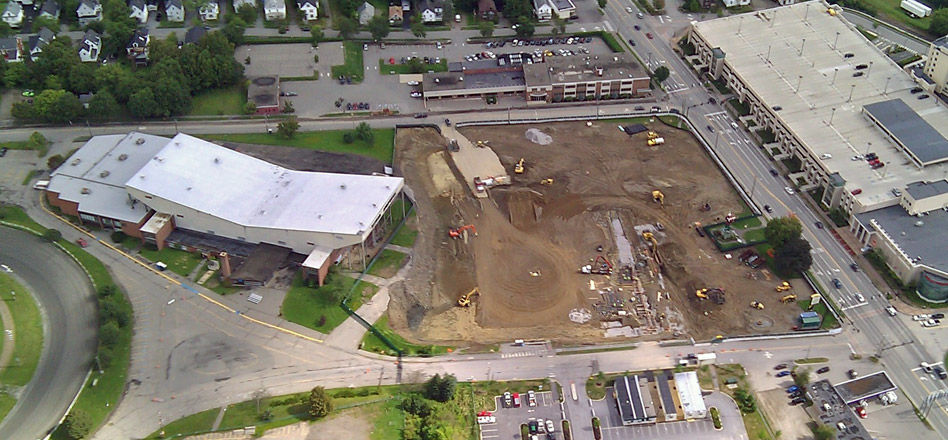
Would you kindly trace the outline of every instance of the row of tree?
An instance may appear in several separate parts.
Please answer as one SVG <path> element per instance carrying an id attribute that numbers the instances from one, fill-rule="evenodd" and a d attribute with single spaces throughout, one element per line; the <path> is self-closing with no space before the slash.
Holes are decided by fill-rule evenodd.
<path id="1" fill-rule="evenodd" d="M 783 276 L 795 275 L 804 272 L 809 269 L 812 264 L 811 246 L 809 242 L 802 237 L 802 225 L 797 217 L 779 217 L 769 221 L 765 229 L 765 238 L 774 249 L 775 253 L 774 257 L 776 270 Z"/>
<path id="2" fill-rule="evenodd" d="M 453 437 L 451 429 L 447 421 L 453 416 L 445 411 L 443 407 L 432 402 L 446 403 L 454 398 L 457 382 L 453 375 L 447 375 L 443 376 L 436 374 L 425 383 L 424 394 L 411 393 L 404 397 L 401 403 L 401 407 L 405 413 L 405 423 L 403 434 L 403 440 L 446 440 Z"/>

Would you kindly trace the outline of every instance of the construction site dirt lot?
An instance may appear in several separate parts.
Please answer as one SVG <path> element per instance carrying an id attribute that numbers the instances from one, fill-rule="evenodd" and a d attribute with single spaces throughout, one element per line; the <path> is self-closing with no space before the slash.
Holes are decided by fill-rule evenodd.
<path id="1" fill-rule="evenodd" d="M 494 343 L 515 339 L 540 338 L 569 343 L 602 341 L 609 326 L 611 335 L 663 339 L 691 336 L 700 340 L 716 336 L 787 332 L 801 311 L 796 304 L 779 301 L 785 293 L 774 292 L 779 281 L 765 272 L 752 269 L 718 252 L 708 238 L 699 237 L 693 225 L 714 223 L 745 209 L 738 195 L 715 164 L 690 133 L 655 122 L 646 124 L 666 139 L 663 146 L 647 147 L 645 132 L 631 136 L 618 129 L 618 122 L 598 121 L 589 126 L 581 122 L 461 128 L 460 132 L 471 141 L 487 140 L 512 178 L 512 185 L 489 188 L 489 198 L 475 198 L 452 163 L 444 139 L 436 130 L 419 128 L 397 130 L 395 164 L 416 198 L 419 232 L 409 274 L 401 285 L 393 286 L 390 307 L 391 325 L 411 338 L 428 343 Z M 582 274 L 579 270 L 600 255 L 604 256 L 616 267 L 611 276 Z M 696 298 L 695 291 L 702 288 L 723 288 L 727 302 L 722 305 Z M 634 278 L 623 279 L 620 273 L 620 243 L 626 241 L 623 262 L 633 258 Z M 549 145 L 539 145 L 525 138 L 527 128 L 537 128 L 554 139 Z M 479 292 L 470 308 L 457 307 L 457 298 L 477 286 Z M 650 245 L 640 233 L 651 229 L 658 243 L 658 260 L 650 259 Z M 448 229 L 472 223 L 477 232 L 449 239 Z M 652 199 L 653 189 L 664 193 L 664 206 Z M 514 166 L 523 157 L 526 172 L 514 174 Z M 751 301 L 763 303 L 764 310 L 750 308 Z M 543 179 L 553 179 L 553 185 L 540 184 Z M 707 203 L 711 211 L 700 210 Z"/>

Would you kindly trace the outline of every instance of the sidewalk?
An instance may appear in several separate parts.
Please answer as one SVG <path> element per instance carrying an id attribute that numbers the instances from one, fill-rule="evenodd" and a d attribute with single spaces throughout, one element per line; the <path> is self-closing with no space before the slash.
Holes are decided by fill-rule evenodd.
<path id="1" fill-rule="evenodd" d="M 367 302 L 362 305 L 356 312 L 369 323 L 374 324 L 387 310 L 390 299 L 389 286 L 393 283 L 404 280 L 412 265 L 410 258 L 408 263 L 404 266 L 391 278 L 383 278 L 366 274 L 362 279 L 379 286 L 379 291 Z M 337 327 L 325 340 L 327 344 L 346 349 L 354 349 L 358 348 L 367 329 L 358 321 L 350 317 Z M 345 275 L 358 279 L 359 273 L 346 273 Z"/>

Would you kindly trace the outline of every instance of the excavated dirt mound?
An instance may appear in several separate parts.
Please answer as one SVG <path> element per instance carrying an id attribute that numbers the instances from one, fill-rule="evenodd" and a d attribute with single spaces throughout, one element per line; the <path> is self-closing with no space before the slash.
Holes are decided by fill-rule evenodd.
<path id="1" fill-rule="evenodd" d="M 610 221 L 618 218 L 639 259 L 647 246 L 632 227 L 659 222 L 666 228 L 659 235 L 659 250 L 665 263 L 661 277 L 642 263 L 639 273 L 649 300 L 668 319 L 681 320 L 671 326 L 699 339 L 725 335 L 786 331 L 800 310 L 795 304 L 780 304 L 774 281 L 748 279 L 749 267 L 723 257 L 706 238 L 697 237 L 693 222 L 713 223 L 744 209 L 735 191 L 690 134 L 658 123 L 648 125 L 666 139 L 665 146 L 646 147 L 644 133 L 631 137 L 616 128 L 616 123 L 595 123 L 590 127 L 577 122 L 545 124 L 536 127 L 555 139 L 550 145 L 540 146 L 523 137 L 523 126 L 462 127 L 461 133 L 469 139 L 487 139 L 514 180 L 510 186 L 492 188 L 488 199 L 473 199 L 444 150 L 445 141 L 434 129 L 399 129 L 395 162 L 415 194 L 420 229 L 411 273 L 403 286 L 395 286 L 390 312 L 395 328 L 410 328 L 414 339 L 427 342 L 468 341 L 487 343 L 534 337 L 577 341 L 602 339 L 601 315 L 595 310 L 601 295 L 589 289 L 590 279 L 598 286 L 615 285 L 617 279 L 579 274 L 578 268 L 596 258 L 598 245 L 611 262 L 619 259 Z M 714 286 L 727 291 L 724 306 L 696 299 L 695 289 Z M 448 238 L 447 228 L 474 223 L 478 234 L 465 240 Z M 477 286 L 480 292 L 471 308 L 456 307 L 457 297 Z M 586 325 L 569 321 L 570 311 L 586 308 L 594 313 Z M 651 191 L 658 189 L 665 194 L 665 206 L 652 201 Z M 512 168 L 523 157 L 526 171 L 515 175 Z M 766 310 L 749 310 L 750 301 L 762 301 Z M 542 179 L 554 179 L 551 186 L 540 185 Z M 698 211 L 707 202 L 712 208 L 710 212 Z M 619 290 L 618 295 L 625 303 L 629 297 Z"/>

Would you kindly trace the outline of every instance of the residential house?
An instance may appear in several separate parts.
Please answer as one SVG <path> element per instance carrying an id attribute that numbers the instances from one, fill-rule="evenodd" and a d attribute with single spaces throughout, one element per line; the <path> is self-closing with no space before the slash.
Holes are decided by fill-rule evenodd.
<path id="1" fill-rule="evenodd" d="M 49 29 L 45 27 L 42 27 L 37 35 L 30 36 L 28 42 L 29 42 L 30 54 L 31 60 L 36 61 L 43 48 L 55 38 L 55 34 Z"/>
<path id="2" fill-rule="evenodd" d="M 45 17 L 58 20 L 60 16 L 61 9 L 59 3 L 55 0 L 46 0 L 43 4 L 40 10 L 39 15 L 41 17 Z"/>
<path id="3" fill-rule="evenodd" d="M 728 8 L 733 7 L 749 5 L 750 4 L 750 0 L 723 0 L 723 4 Z"/>
<path id="4" fill-rule="evenodd" d="M 6 62 L 18 62 L 22 61 L 20 54 L 22 50 L 22 40 L 18 37 L 9 37 L 5 38 L 0 38 L 0 53 Z"/>
<path id="5" fill-rule="evenodd" d="M 318 0 L 298 0 L 297 3 L 298 8 L 301 14 L 301 18 L 306 21 L 312 21 L 318 19 Z"/>
<path id="6" fill-rule="evenodd" d="M 148 46 L 150 42 L 150 36 L 148 28 L 141 28 L 135 30 L 131 39 L 126 47 L 128 58 L 132 60 L 137 65 L 146 65 L 148 61 Z"/>
<path id="7" fill-rule="evenodd" d="M 367 25 L 372 18 L 375 14 L 375 10 L 374 6 L 367 2 L 365 2 L 357 8 L 357 14 L 359 22 L 362 26 Z"/>
<path id="8" fill-rule="evenodd" d="M 100 56 L 101 44 L 101 36 L 96 32 L 92 30 L 87 30 L 79 44 L 79 57 L 81 62 L 97 62 Z"/>
<path id="9" fill-rule="evenodd" d="M 552 6 L 548 0 L 533 0 L 534 14 L 538 20 L 543 21 L 547 21 L 552 19 Z"/>
<path id="10" fill-rule="evenodd" d="M 165 0 L 165 9 L 166 17 L 169 22 L 183 22 L 185 18 L 185 9 L 181 0 Z"/>
<path id="11" fill-rule="evenodd" d="M 129 0 L 128 3 L 130 13 L 129 16 L 136 19 L 139 23 L 143 24 L 147 22 L 149 14 L 149 12 L 145 3 L 144 0 Z"/>
<path id="12" fill-rule="evenodd" d="M 477 7 L 477 13 L 482 19 L 487 20 L 493 20 L 496 18 L 498 11 L 494 0 L 478 0 Z"/>
<path id="13" fill-rule="evenodd" d="M 95 95 L 94 93 L 85 93 L 83 94 L 79 94 L 78 99 L 81 105 L 86 109 L 88 109 L 91 102 Z"/>
<path id="14" fill-rule="evenodd" d="M 538 20 L 543 21 L 550 20 L 555 16 L 564 20 L 576 18 L 576 8 L 572 0 L 533 0 L 534 12 Z"/>
<path id="15" fill-rule="evenodd" d="M 220 9 L 219 5 L 216 0 L 212 0 L 205 3 L 199 8 L 199 12 L 201 16 L 202 20 L 206 21 L 213 20 L 217 20 L 219 16 Z"/>
<path id="16" fill-rule="evenodd" d="M 15 1 L 9 1 L 3 11 L 2 16 L 2 20 L 12 28 L 19 28 L 23 21 L 24 17 L 24 13 L 22 5 Z"/>
<path id="17" fill-rule="evenodd" d="M 411 9 L 411 4 L 410 0 L 401 0 L 402 11 L 405 12 L 409 12 Z"/>
<path id="18" fill-rule="evenodd" d="M 195 26 L 188 30 L 185 36 L 184 41 L 185 44 L 195 44 L 199 43 L 202 37 L 207 33 L 207 29 L 203 26 Z"/>
<path id="19" fill-rule="evenodd" d="M 254 7 L 255 9 L 257 5 L 255 0 L 234 0 L 233 3 L 234 10 L 235 12 L 239 10 L 241 6 L 245 5 L 249 5 Z"/>
<path id="20" fill-rule="evenodd" d="M 403 22 L 403 10 L 400 1 L 396 0 L 390 0 L 389 7 L 388 16 L 390 24 L 395 24 Z"/>
<path id="21" fill-rule="evenodd" d="M 100 0 L 80 0 L 79 5 L 76 11 L 77 18 L 80 25 L 84 26 L 92 22 L 102 20 L 102 10 Z"/>
<path id="22" fill-rule="evenodd" d="M 158 0 L 145 0 L 146 4 L 146 7 L 149 12 L 157 12 L 158 8 Z"/>
<path id="23" fill-rule="evenodd" d="M 417 5 L 419 11 L 421 15 L 423 23 L 432 23 L 443 22 L 444 19 L 443 14 L 443 0 L 420 0 Z"/>
<path id="24" fill-rule="evenodd" d="M 282 20 L 286 18 L 286 8 L 284 0 L 264 0 L 264 7 L 265 19 L 269 21 L 274 20 Z"/>

